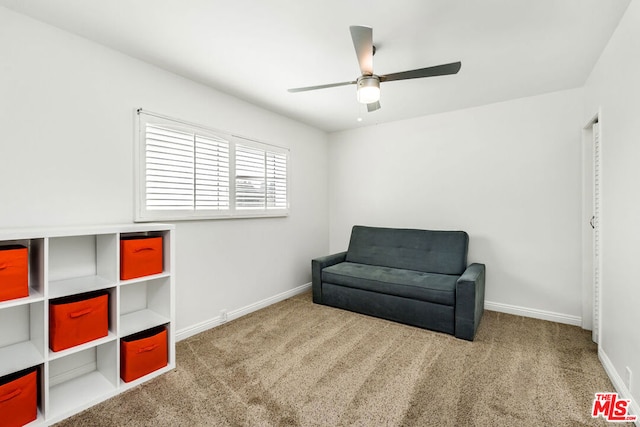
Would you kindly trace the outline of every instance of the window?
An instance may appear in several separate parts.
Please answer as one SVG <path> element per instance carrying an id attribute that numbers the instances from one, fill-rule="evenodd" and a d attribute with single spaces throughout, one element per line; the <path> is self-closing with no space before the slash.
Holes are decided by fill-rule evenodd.
<path id="1" fill-rule="evenodd" d="M 240 217 L 283 216 L 288 214 L 288 171 L 289 153 L 287 149 L 266 144 L 171 119 L 138 109 L 139 122 L 136 183 L 136 221 L 174 220 Z"/>

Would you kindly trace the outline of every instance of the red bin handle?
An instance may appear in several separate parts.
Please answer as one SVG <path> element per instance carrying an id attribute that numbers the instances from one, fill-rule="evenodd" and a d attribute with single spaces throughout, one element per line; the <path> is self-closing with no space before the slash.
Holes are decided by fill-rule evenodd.
<path id="1" fill-rule="evenodd" d="M 0 264 L 0 270 L 4 270 L 10 266 L 6 263 L 2 263 L 4 264 Z"/>
<path id="2" fill-rule="evenodd" d="M 143 248 L 138 248 L 134 249 L 134 253 L 136 253 L 144 251 L 153 251 L 154 249 L 155 248 L 147 247 L 141 247 Z"/>
<path id="3" fill-rule="evenodd" d="M 0 397 L 0 402 L 5 402 L 12 399 L 16 397 L 22 393 L 22 389 L 18 388 L 10 393 Z"/>
<path id="4" fill-rule="evenodd" d="M 154 344 L 152 345 L 138 349 L 138 353 L 148 352 L 153 350 L 158 347 L 158 344 Z"/>
<path id="5" fill-rule="evenodd" d="M 69 313 L 69 317 L 72 318 L 77 318 L 83 316 L 92 312 L 92 308 L 88 308 L 83 310 L 71 313 Z"/>

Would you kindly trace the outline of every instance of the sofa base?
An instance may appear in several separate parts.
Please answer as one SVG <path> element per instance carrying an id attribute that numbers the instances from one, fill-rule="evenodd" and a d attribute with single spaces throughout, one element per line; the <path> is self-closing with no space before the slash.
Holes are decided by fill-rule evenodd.
<path id="1" fill-rule="evenodd" d="M 454 307 L 379 293 L 322 282 L 321 298 L 317 302 L 314 297 L 314 302 L 359 313 L 436 331 L 454 335 L 454 320 L 455 314 Z"/>

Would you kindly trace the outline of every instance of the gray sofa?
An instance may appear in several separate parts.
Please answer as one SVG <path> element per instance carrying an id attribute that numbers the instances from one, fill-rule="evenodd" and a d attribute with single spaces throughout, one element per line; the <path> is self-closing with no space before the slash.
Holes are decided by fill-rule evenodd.
<path id="1" fill-rule="evenodd" d="M 485 282 L 485 265 L 476 263 L 467 266 L 468 234 L 462 231 L 437 231 L 354 226 L 347 251 L 312 260 L 312 289 L 314 302 L 454 335 L 465 340 L 473 340 L 483 313 Z"/>

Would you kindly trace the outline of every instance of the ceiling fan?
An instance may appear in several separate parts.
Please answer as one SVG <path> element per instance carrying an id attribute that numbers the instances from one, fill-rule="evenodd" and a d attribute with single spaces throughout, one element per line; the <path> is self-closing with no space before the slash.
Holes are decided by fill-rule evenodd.
<path id="1" fill-rule="evenodd" d="M 287 89 L 292 93 L 356 84 L 357 88 L 357 98 L 359 102 L 367 105 L 368 113 L 380 109 L 380 83 L 384 82 L 445 75 L 455 74 L 461 69 L 461 62 L 457 62 L 435 66 L 383 75 L 373 75 L 373 56 L 376 50 L 372 40 L 372 28 L 365 26 L 350 26 L 351 35 L 362 75 L 354 81 L 336 83 L 306 87 Z"/>

